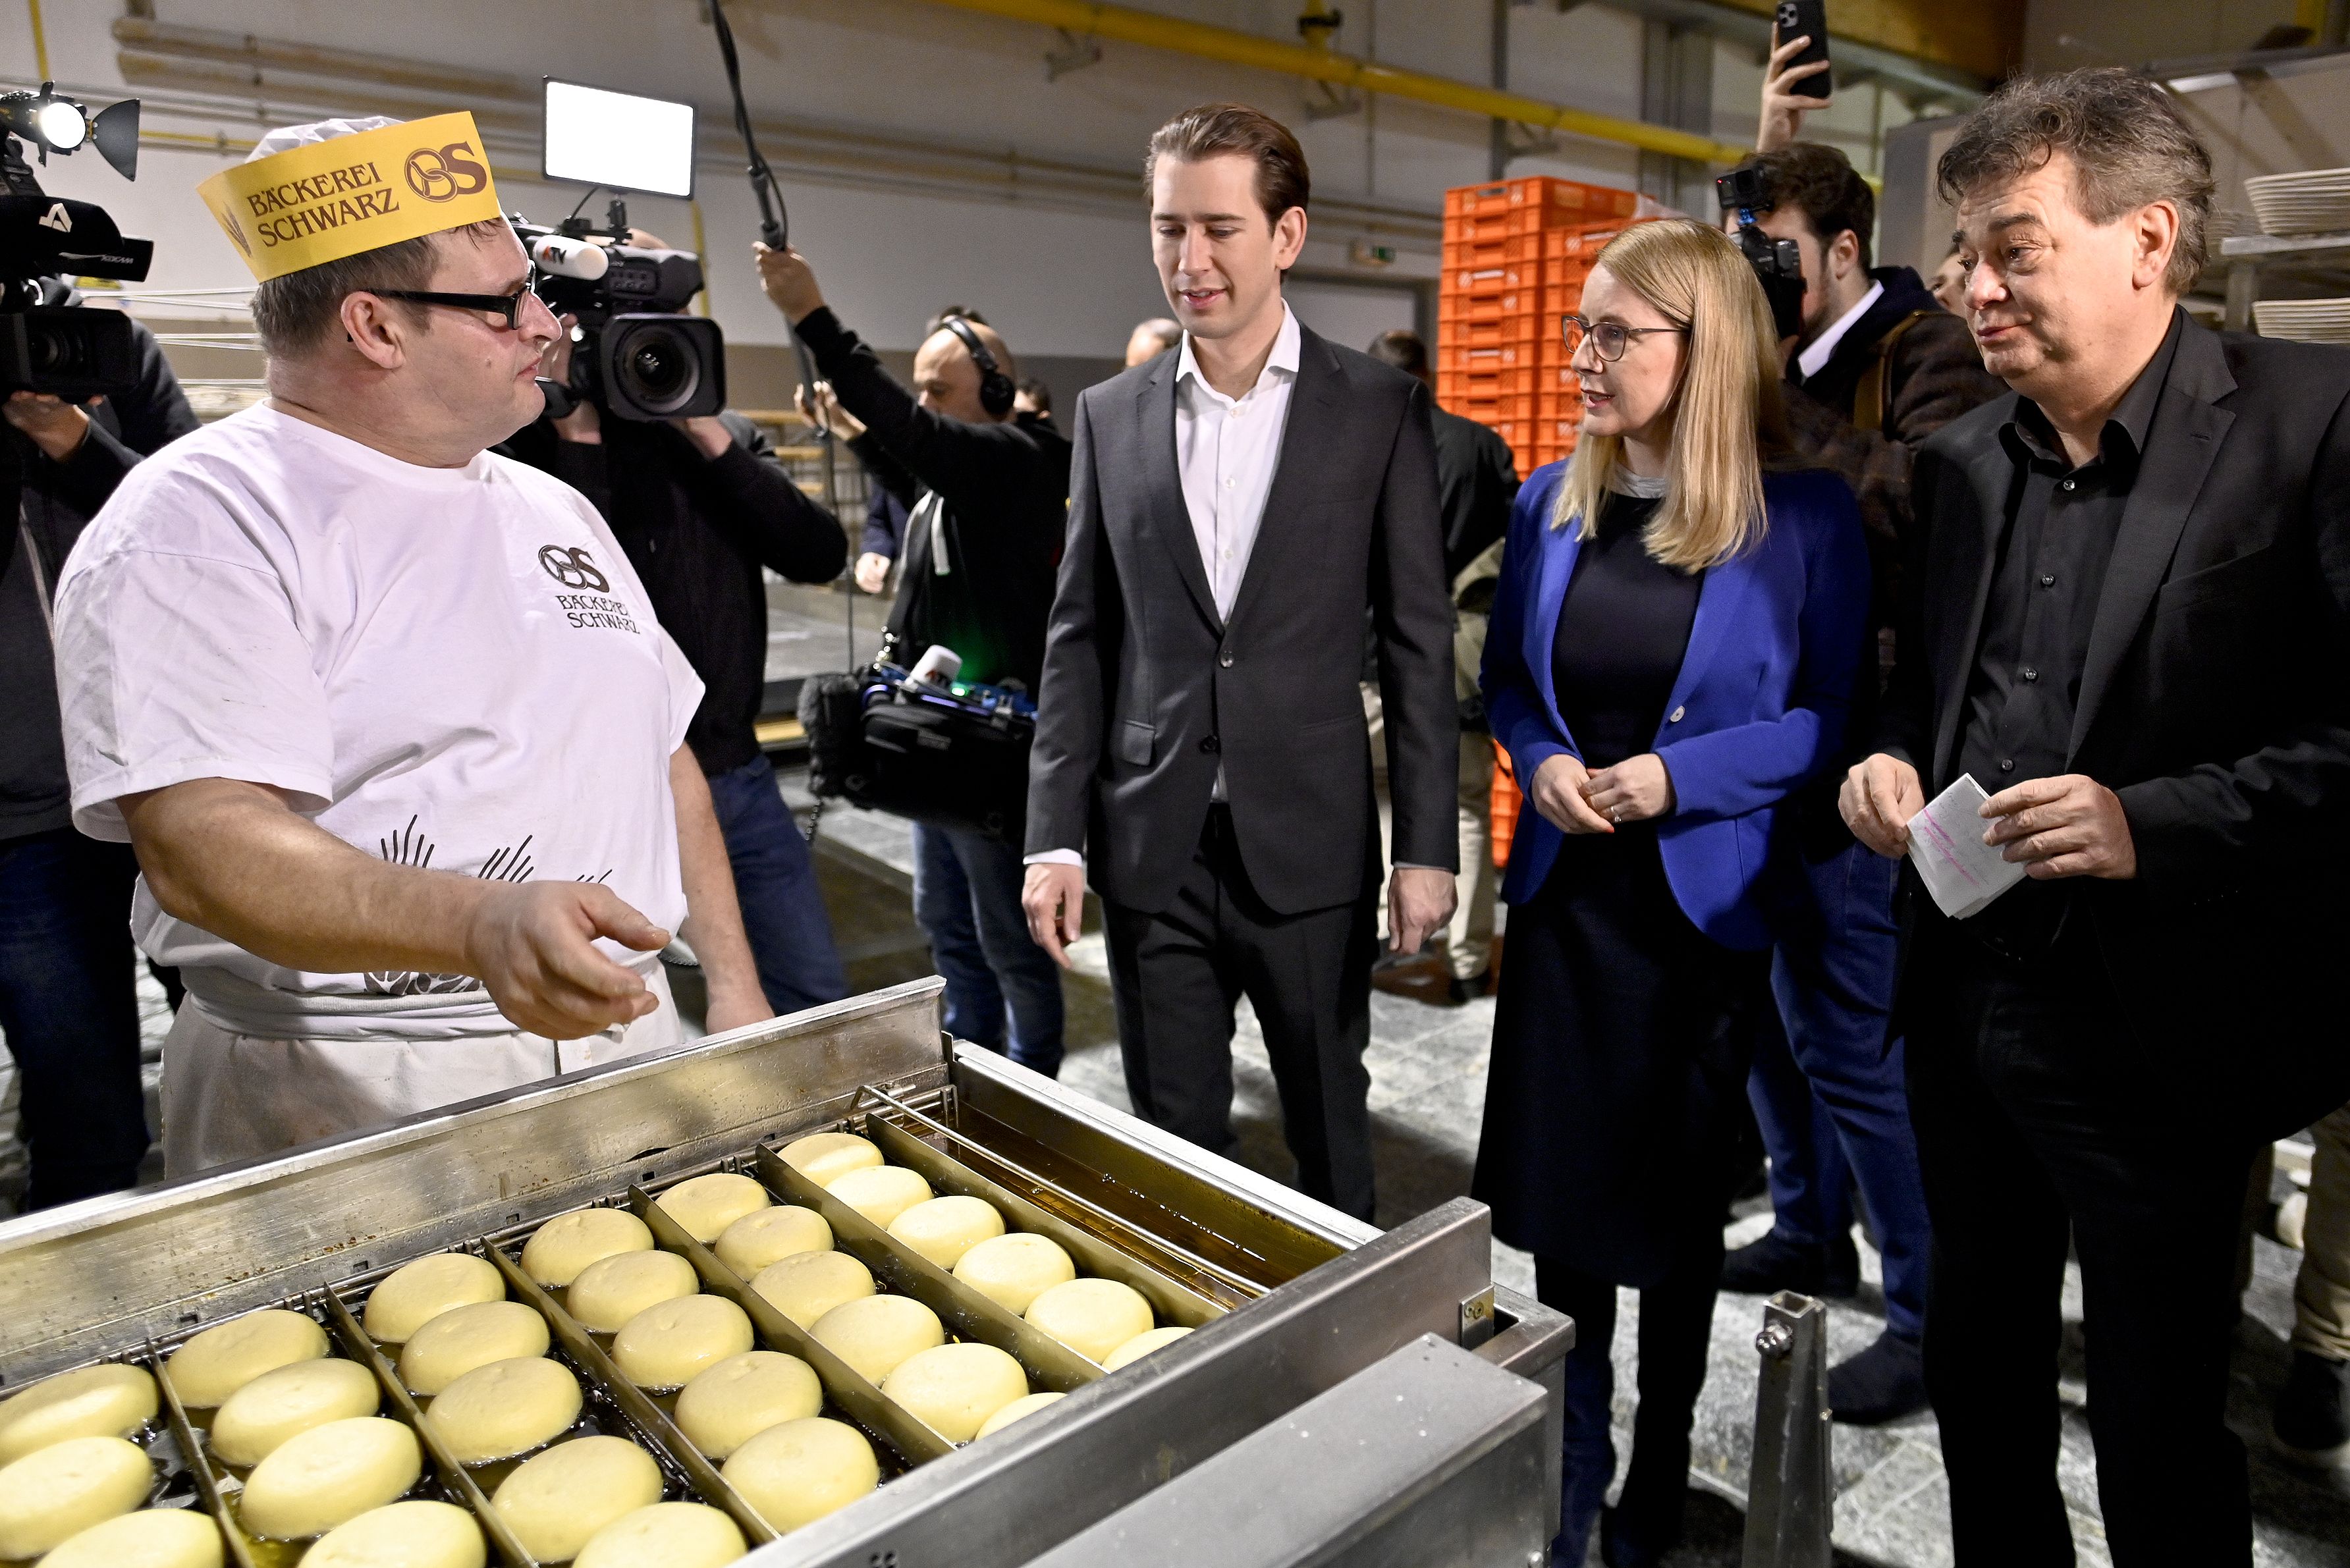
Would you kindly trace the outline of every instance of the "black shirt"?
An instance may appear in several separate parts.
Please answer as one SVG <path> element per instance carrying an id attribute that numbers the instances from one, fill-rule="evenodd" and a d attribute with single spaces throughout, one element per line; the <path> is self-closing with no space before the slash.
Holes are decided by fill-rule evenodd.
<path id="1" fill-rule="evenodd" d="M 1440 409 L 1432 409 L 1432 431 L 1443 530 L 1443 553 L 1448 583 L 1505 533 L 1519 482 L 1510 448 L 1491 427 Z"/>
<path id="2" fill-rule="evenodd" d="M 2069 763 L 2074 717 L 2089 640 L 2107 566 L 2180 334 L 2181 312 L 2156 353 L 2105 423 L 2096 455 L 2074 468 L 2044 413 L 2030 400 L 2019 400 L 2016 415 L 2000 431 L 2015 468 L 1958 737 L 1959 766 L 1992 795 L 2023 781 L 2062 774 Z M 2008 893 L 1969 925 L 2018 950 L 2041 949 L 2053 939 L 2064 900 L 2061 884 L 2025 883 Z"/>
<path id="3" fill-rule="evenodd" d="M 63 745 L 48 609 L 70 549 L 131 467 L 169 441 L 200 427 L 151 329 L 135 320 L 131 324 L 140 360 L 136 387 L 84 408 L 91 421 L 81 445 L 62 463 L 53 462 L 22 432 L 0 423 L 0 494 L 21 475 L 21 504 L 0 546 L 0 841 L 62 828 L 70 822 L 69 784 Z M 50 279 L 43 287 L 42 304 L 61 305 L 78 301 L 75 293 Z"/>
<path id="4" fill-rule="evenodd" d="M 1006 422 L 967 423 L 927 410 L 889 374 L 877 356 L 827 307 L 800 322 L 797 332 L 846 410 L 868 428 L 855 449 L 887 487 L 915 486 L 941 496 L 944 511 L 935 530 L 911 515 L 899 548 L 897 597 L 889 623 L 900 659 L 910 665 L 933 642 L 951 647 L 962 658 L 961 679 L 983 682 L 1022 681 L 1033 693 L 1039 685 L 1057 562 L 1066 523 L 1072 443 L 1047 420 L 1025 412 Z M 934 530 L 945 541 L 944 570 L 932 547 Z M 889 461 L 878 468 L 868 456 L 868 445 Z"/>
<path id="5" fill-rule="evenodd" d="M 1613 495 L 1603 508 L 1596 535 L 1582 542 L 1563 601 L 1552 653 L 1553 681 L 1559 711 L 1586 768 L 1595 772 L 1652 750 L 1684 658 L 1702 581 L 1702 573 L 1687 573 L 1659 563 L 1648 553 L 1642 533 L 1659 504 L 1659 500 Z"/>
<path id="6" fill-rule="evenodd" d="M 603 515 L 644 585 L 655 614 L 706 687 L 703 699 L 688 728 L 687 742 L 705 774 L 715 774 L 749 763 L 760 753 L 755 731 L 765 684 L 767 607 L 762 566 L 795 581 L 825 583 L 838 576 L 847 557 L 847 535 L 832 514 L 802 493 L 784 471 L 763 431 L 740 414 L 723 413 L 734 444 L 712 460 L 683 433 L 663 422 L 601 419 L 601 443 L 563 441 L 547 421 L 539 421 L 511 438 L 503 450 L 579 489 Z"/>

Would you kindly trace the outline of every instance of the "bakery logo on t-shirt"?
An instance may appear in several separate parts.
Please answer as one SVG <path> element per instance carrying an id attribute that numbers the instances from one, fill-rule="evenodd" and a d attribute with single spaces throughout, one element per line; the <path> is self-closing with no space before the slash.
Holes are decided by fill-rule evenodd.
<path id="1" fill-rule="evenodd" d="M 542 569 L 567 591 L 554 595 L 557 604 L 574 628 L 606 628 L 636 633 L 631 607 L 626 601 L 610 596 L 610 581 L 584 547 L 547 545 L 537 553 Z"/>

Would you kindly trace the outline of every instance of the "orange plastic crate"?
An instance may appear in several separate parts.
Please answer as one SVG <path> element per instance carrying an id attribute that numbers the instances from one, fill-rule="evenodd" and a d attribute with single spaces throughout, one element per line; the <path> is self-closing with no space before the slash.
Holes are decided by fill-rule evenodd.
<path id="1" fill-rule="evenodd" d="M 1489 797 L 1490 826 L 1489 836 L 1495 867 L 1506 868 L 1523 800 L 1506 751 L 1495 741 L 1495 765 Z"/>
<path id="2" fill-rule="evenodd" d="M 1448 271 L 1477 270 L 1502 265 L 1511 259 L 1512 242 L 1506 236 L 1497 237 L 1490 242 L 1471 243 L 1461 237 L 1448 234 L 1443 244 L 1444 263 Z"/>
<path id="3" fill-rule="evenodd" d="M 1544 391 L 1536 395 L 1536 418 L 1546 422 L 1571 421 L 1579 420 L 1581 406 L 1580 393 L 1564 393 L 1553 391 Z"/>

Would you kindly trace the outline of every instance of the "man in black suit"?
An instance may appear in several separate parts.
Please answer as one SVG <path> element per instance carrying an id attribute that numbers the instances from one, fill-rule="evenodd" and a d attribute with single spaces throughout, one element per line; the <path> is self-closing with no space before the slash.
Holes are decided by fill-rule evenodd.
<path id="1" fill-rule="evenodd" d="M 2250 1563 L 2249 1502 L 2243 1449 L 2223 1423 L 2239 1211 L 2252 1149 L 2350 1097 L 2350 1061 L 2330 1005 L 2350 928 L 2338 890 L 2350 844 L 2350 353 L 2206 331 L 2175 304 L 2199 272 L 2213 187 L 2208 157 L 2158 85 L 2115 69 L 2013 82 L 1989 99 L 1941 158 L 1938 179 L 1957 207 L 1971 323 L 1989 369 L 2014 389 L 1931 441 L 1918 460 L 1904 620 L 1877 751 L 1850 772 L 1841 805 L 1860 839 L 1897 856 L 1920 807 L 1965 774 L 1990 791 L 1981 826 L 2028 878 L 1963 923 L 1944 918 L 1913 882 L 1898 1018 L 1907 1027 L 1910 1096 L 1935 1241 L 1924 1366 L 1941 1431 L 1960 1563 L 2071 1563 L 2074 1552 L 2055 1478 L 2060 1290 L 2070 1236 L 2085 1289 L 2091 1423 L 2106 1536 L 2116 1564 Z"/>
<path id="2" fill-rule="evenodd" d="M 1182 345 L 1085 392 L 1078 402 L 1069 524 L 1048 638 L 1029 794 L 1027 912 L 1035 940 L 1066 964 L 1088 877 L 1102 898 L 1128 1085 L 1139 1114 L 1205 1147 L 1229 1154 L 1232 1008 L 1247 994 L 1263 1026 L 1304 1191 L 1367 1219 L 1374 1200 L 1367 1102 L 1369 972 L 1376 950 L 1378 842 L 1359 677 L 1366 607 L 1373 619 L 1394 810 L 1391 945 L 1411 952 L 1447 920 L 1452 909 L 1457 719 L 1428 392 L 1417 380 L 1303 329 L 1279 288 L 1305 238 L 1308 171 L 1294 136 L 1271 118 L 1238 105 L 1210 105 L 1179 115 L 1152 137 L 1149 158 L 1154 258 L 1185 335 Z"/>

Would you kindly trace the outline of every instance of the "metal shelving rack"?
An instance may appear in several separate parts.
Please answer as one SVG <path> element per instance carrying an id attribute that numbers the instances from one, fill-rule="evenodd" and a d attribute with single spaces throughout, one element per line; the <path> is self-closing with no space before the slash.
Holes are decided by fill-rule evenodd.
<path id="1" fill-rule="evenodd" d="M 2225 328 L 2235 331 L 2254 330 L 2252 305 L 2262 297 L 2262 281 L 2288 275 L 2305 282 L 2327 285 L 2350 295 L 2350 232 L 2325 234 L 2281 236 L 2262 234 L 2234 236 L 2220 241 L 2220 263 L 2226 273 Z"/>

